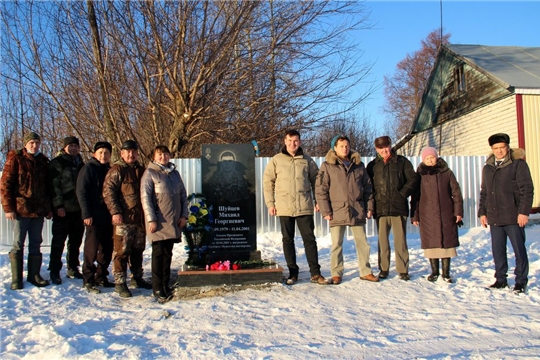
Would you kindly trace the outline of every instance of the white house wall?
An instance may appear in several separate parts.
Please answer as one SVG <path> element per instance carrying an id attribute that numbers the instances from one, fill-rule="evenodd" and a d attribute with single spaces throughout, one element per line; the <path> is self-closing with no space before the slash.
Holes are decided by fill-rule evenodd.
<path id="1" fill-rule="evenodd" d="M 524 129 L 526 156 L 526 160 L 530 168 L 533 179 L 535 182 L 535 192 L 533 200 L 533 207 L 540 207 L 540 142 L 539 138 L 540 132 L 540 95 L 523 95 L 522 98 L 523 107 Z"/>
<path id="2" fill-rule="evenodd" d="M 515 96 L 510 96 L 491 104 L 487 105 L 461 117 L 448 121 L 417 134 L 397 152 L 406 156 L 418 156 L 424 146 L 432 146 L 437 148 L 441 156 L 482 156 L 490 153 L 490 148 L 487 140 L 490 135 L 501 132 L 507 133 L 511 139 L 511 145 L 517 146 L 517 131 L 516 104 Z"/>

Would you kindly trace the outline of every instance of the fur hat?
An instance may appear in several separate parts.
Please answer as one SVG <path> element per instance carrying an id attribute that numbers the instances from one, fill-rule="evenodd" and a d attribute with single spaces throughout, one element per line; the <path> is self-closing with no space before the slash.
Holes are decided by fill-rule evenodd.
<path id="1" fill-rule="evenodd" d="M 24 135 L 23 140 L 24 145 L 26 145 L 29 141 L 34 140 L 40 141 L 41 139 L 39 135 L 37 133 L 33 132 L 29 132 Z"/>
<path id="2" fill-rule="evenodd" d="M 391 145 L 391 138 L 388 136 L 382 136 L 375 139 L 374 144 L 376 148 L 383 148 Z"/>
<path id="3" fill-rule="evenodd" d="M 101 141 L 99 142 L 97 142 L 94 146 L 94 153 L 98 150 L 102 148 L 105 148 L 109 150 L 109 152 L 112 152 L 112 146 L 109 142 Z"/>
<path id="4" fill-rule="evenodd" d="M 421 151 L 421 155 L 422 163 L 425 159 L 425 158 L 431 155 L 435 157 L 436 159 L 438 158 L 438 154 L 436 149 L 432 147 L 426 147 Z"/>
<path id="5" fill-rule="evenodd" d="M 63 139 L 63 147 L 67 147 L 66 146 L 71 144 L 75 144 L 79 145 L 79 141 L 76 137 L 72 136 L 68 136 Z"/>
<path id="6" fill-rule="evenodd" d="M 510 142 L 510 136 L 504 133 L 498 133 L 493 135 L 488 138 L 489 145 L 492 146 L 495 144 L 500 143 L 504 143 L 509 144 Z"/>

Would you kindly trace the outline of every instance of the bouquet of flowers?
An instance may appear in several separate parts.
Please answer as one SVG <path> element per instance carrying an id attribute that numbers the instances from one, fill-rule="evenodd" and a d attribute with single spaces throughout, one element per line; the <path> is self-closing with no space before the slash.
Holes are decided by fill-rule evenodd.
<path id="1" fill-rule="evenodd" d="M 206 271 L 217 271 L 238 270 L 245 269 L 262 268 L 266 268 L 277 264 L 272 260 L 252 260 L 244 261 L 238 260 L 232 263 L 228 260 L 225 261 L 218 261 L 210 265 L 206 265 Z"/>
<path id="2" fill-rule="evenodd" d="M 185 248 L 188 252 L 188 259 L 185 264 L 189 267 L 200 267 L 204 268 L 206 264 L 206 252 L 208 248 L 208 243 L 210 239 L 209 235 L 212 231 L 213 220 L 212 207 L 207 205 L 205 195 L 198 193 L 193 193 L 187 197 L 189 214 L 186 227 L 184 231 L 188 246 Z"/>
<path id="3" fill-rule="evenodd" d="M 213 217 L 212 212 L 212 207 L 207 207 L 206 200 L 203 194 L 193 193 L 187 199 L 189 206 L 189 213 L 187 221 L 186 231 L 191 232 L 201 231 L 208 232 L 212 232 Z"/>

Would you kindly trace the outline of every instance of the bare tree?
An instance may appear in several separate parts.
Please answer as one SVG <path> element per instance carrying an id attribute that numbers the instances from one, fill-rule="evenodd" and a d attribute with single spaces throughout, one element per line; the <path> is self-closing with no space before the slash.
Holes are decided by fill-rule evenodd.
<path id="1" fill-rule="evenodd" d="M 98 1 L 74 2 L 42 2 L 29 0 L 24 2 L 1 3 L 0 16 L 5 34 L 1 50 L 8 60 L 2 71 L 4 92 L 10 96 L 2 100 L 2 104 L 11 102 L 14 116 L 21 118 L 19 108 L 32 108 L 43 131 L 52 143 L 69 134 L 80 136 L 84 149 L 89 150 L 95 141 L 106 139 L 118 147 L 123 140 L 130 138 L 139 141 L 144 156 L 158 143 L 168 145 L 175 157 L 199 156 L 201 143 L 243 143 L 257 139 L 263 156 L 269 155 L 285 130 L 292 127 L 309 131 L 323 123 L 356 109 L 369 95 L 369 90 L 362 94 L 351 94 L 352 86 L 366 77 L 372 66 L 360 63 L 361 51 L 357 51 L 357 44 L 346 37 L 352 30 L 369 29 L 368 12 L 361 2 L 277 2 L 273 0 L 232 2 L 219 1 L 121 2 Z M 24 94 L 32 94 L 36 101 L 32 102 L 16 93 L 18 86 Z"/>
<path id="2" fill-rule="evenodd" d="M 347 136 L 350 140 L 352 149 L 358 152 L 363 156 L 373 156 L 375 152 L 372 142 L 374 138 L 375 131 L 369 122 L 369 119 L 364 115 L 349 115 L 349 117 L 341 117 L 328 120 L 316 130 L 309 133 L 305 136 L 302 147 L 307 150 L 311 156 L 325 156 L 331 148 L 331 143 L 334 137 L 338 135 L 342 135 Z"/>
<path id="3" fill-rule="evenodd" d="M 382 109 L 389 115 L 390 121 L 390 127 L 392 130 L 392 137 L 396 140 L 409 133 L 413 122 L 418 110 L 428 79 L 436 60 L 437 54 L 441 44 L 449 44 L 450 33 L 444 34 L 441 39 L 441 30 L 438 29 L 431 32 L 421 43 L 421 49 L 407 56 L 397 64 L 395 73 L 390 77 L 384 77 L 384 85 L 385 103 Z"/>

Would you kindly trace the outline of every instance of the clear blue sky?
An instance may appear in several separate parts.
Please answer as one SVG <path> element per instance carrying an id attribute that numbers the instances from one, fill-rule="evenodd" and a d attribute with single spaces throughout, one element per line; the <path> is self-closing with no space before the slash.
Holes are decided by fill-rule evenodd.
<path id="1" fill-rule="evenodd" d="M 372 10 L 370 19 L 375 25 L 372 30 L 365 30 L 358 33 L 361 48 L 365 51 L 361 61 L 375 62 L 370 80 L 382 86 L 365 105 L 363 112 L 371 118 L 371 122 L 376 125 L 379 133 L 384 131 L 380 125 L 385 120 L 380 108 L 384 102 L 382 83 L 384 75 L 391 76 L 395 71 L 397 63 L 406 57 L 406 55 L 420 49 L 422 40 L 432 31 L 440 27 L 441 17 L 439 0 L 426 0 L 424 1 L 368 1 L 364 4 Z M 456 44 L 474 44 L 498 46 L 517 46 L 536 47 L 540 46 L 540 1 L 458 1 L 442 0 L 442 18 L 444 31 L 451 34 L 450 42 Z"/>

